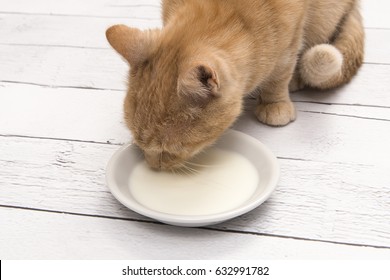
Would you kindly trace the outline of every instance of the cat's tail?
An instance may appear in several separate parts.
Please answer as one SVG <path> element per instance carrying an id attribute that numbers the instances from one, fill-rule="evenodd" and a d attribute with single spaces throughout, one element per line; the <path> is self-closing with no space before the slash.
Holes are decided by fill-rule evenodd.
<path id="1" fill-rule="evenodd" d="M 349 82 L 356 73 L 363 62 L 364 52 L 364 31 L 358 5 L 355 5 L 351 12 L 345 17 L 342 24 L 339 28 L 338 33 L 331 44 L 323 44 L 317 45 L 307 50 L 302 56 L 300 62 L 299 69 L 301 77 L 304 83 L 310 86 L 323 89 L 333 88 Z"/>

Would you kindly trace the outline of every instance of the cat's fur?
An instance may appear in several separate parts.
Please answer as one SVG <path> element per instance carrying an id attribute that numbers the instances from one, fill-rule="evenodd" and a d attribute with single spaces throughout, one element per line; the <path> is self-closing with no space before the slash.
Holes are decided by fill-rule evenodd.
<path id="1" fill-rule="evenodd" d="M 295 119 L 295 109 L 289 97 L 289 92 L 307 86 L 325 89 L 342 85 L 350 80 L 363 62 L 364 36 L 358 1 L 352 0 L 163 0 L 163 29 L 143 31 L 121 25 L 113 26 L 107 30 L 108 41 L 130 64 L 129 86 L 124 106 L 126 122 L 134 137 L 135 142 L 144 152 L 147 161 L 152 167 L 166 169 L 175 168 L 213 142 L 234 122 L 241 113 L 244 96 L 252 92 L 259 92 L 255 113 L 260 122 L 274 126 L 284 126 Z"/>

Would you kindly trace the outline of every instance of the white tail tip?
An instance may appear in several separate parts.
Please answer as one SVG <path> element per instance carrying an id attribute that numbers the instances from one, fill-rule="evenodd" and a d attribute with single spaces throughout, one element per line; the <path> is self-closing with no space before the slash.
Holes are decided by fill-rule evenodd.
<path id="1" fill-rule="evenodd" d="M 327 82 L 331 79 L 341 74 L 341 72 L 343 61 L 343 57 L 341 53 L 338 49 L 331 45 L 327 44 L 321 44 L 313 47 L 304 53 L 301 59 L 301 64 L 300 68 L 301 76 L 306 83 L 312 86 L 316 86 L 320 87 L 322 84 Z"/>

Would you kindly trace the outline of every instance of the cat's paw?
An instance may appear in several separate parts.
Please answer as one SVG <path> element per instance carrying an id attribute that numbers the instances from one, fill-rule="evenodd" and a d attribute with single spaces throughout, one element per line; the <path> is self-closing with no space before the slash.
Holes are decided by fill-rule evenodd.
<path id="1" fill-rule="evenodd" d="M 271 126 L 283 126 L 295 120 L 296 114 L 294 106 L 291 101 L 280 102 L 263 104 L 258 104 L 255 112 L 257 119 L 261 122 Z"/>

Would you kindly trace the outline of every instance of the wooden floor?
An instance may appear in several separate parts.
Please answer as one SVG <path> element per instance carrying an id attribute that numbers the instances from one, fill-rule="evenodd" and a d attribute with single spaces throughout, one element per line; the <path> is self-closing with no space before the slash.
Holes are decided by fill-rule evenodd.
<path id="1" fill-rule="evenodd" d="M 250 110 L 242 116 L 235 128 L 257 138 L 270 147 L 279 158 L 282 171 L 279 187 L 267 202 L 252 212 L 223 224 L 207 228 L 185 229 L 160 224 L 126 209 L 110 195 L 105 182 L 105 166 L 112 153 L 131 138 L 121 119 L 127 66 L 109 47 L 105 39 L 104 30 L 112 24 L 122 23 L 141 28 L 161 27 L 159 0 L 73 0 L 63 1 L 41 0 L 1 0 L 0 11 L 0 259 L 123 259 L 279 259 L 390 258 L 390 16 L 390 2 L 386 0 L 363 0 L 362 4 L 367 36 L 366 62 L 358 75 L 348 86 L 328 92 L 306 91 L 294 94 L 293 99 L 298 110 L 298 120 L 284 128 L 271 128 L 258 123 Z"/>

